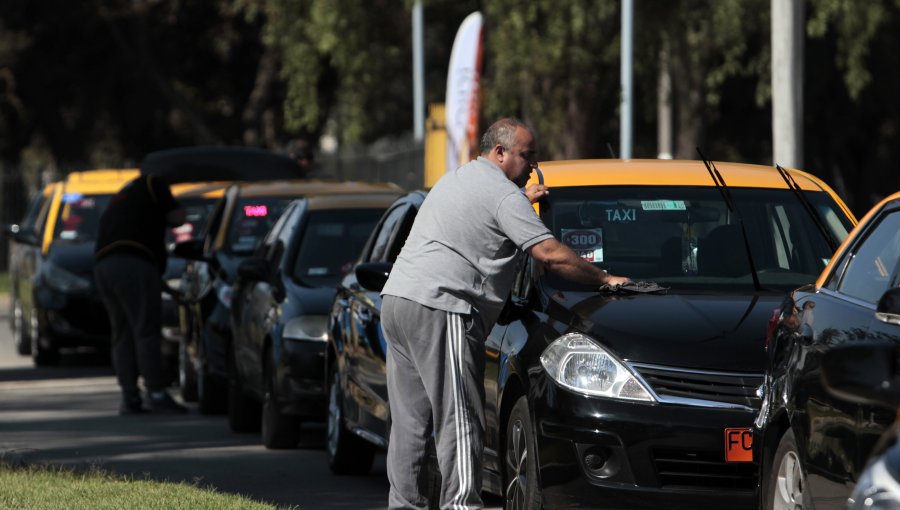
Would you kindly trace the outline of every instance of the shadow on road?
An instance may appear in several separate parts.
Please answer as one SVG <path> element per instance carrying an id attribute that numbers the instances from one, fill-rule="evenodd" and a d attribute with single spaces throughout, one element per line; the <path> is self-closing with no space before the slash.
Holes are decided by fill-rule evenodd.
<path id="1" fill-rule="evenodd" d="M 113 376 L 114 372 L 111 366 L 108 353 L 102 353 L 92 350 L 62 351 L 59 364 L 56 366 L 36 367 L 32 364 L 29 357 L 23 355 L 20 359 L 21 363 L 17 363 L 13 366 L 6 366 L 0 367 L 0 382 L 19 381 L 36 381 L 43 380 L 89 378 L 108 376 Z"/>

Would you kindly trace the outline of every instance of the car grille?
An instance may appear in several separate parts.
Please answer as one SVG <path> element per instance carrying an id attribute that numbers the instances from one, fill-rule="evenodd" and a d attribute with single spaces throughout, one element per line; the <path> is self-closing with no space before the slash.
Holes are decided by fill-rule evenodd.
<path id="1" fill-rule="evenodd" d="M 659 397 L 675 397 L 685 399 L 691 399 L 715 403 L 747 406 L 753 409 L 760 409 L 761 399 L 757 392 L 763 381 L 763 374 L 757 374 L 701 371 L 653 365 L 631 364 L 652 388 Z"/>
<path id="2" fill-rule="evenodd" d="M 673 449 L 654 449 L 653 456 L 661 488 L 705 488 L 727 490 L 750 491 L 754 490 L 756 483 L 756 463 L 728 463 L 723 460 L 721 453 L 716 454 L 708 452 L 684 451 Z"/>

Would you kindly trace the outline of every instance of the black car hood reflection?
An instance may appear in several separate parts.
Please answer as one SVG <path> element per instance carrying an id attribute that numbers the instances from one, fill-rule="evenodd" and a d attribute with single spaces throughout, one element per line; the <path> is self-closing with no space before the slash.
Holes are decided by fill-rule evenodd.
<path id="1" fill-rule="evenodd" d="M 760 372 L 764 369 L 765 355 L 764 346 L 767 321 L 783 298 L 775 295 L 689 294 L 614 296 L 592 293 L 556 292 L 547 311 L 552 317 L 570 324 L 572 328 L 587 333 L 620 357 L 630 362 L 726 371 Z"/>
<path id="2" fill-rule="evenodd" d="M 47 257 L 47 260 L 73 274 L 93 280 L 94 252 L 95 247 L 93 242 L 74 242 L 56 241 L 51 244 Z"/>

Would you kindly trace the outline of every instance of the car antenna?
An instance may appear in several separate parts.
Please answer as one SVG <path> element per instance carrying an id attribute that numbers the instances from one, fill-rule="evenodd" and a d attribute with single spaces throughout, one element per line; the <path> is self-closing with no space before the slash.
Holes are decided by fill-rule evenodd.
<path id="1" fill-rule="evenodd" d="M 789 172 L 776 162 L 775 167 L 789 188 L 795 195 L 812 219 L 818 229 L 833 252 L 837 250 L 838 244 L 831 233 L 826 228 L 822 219 L 793 177 Z"/>
<path id="2" fill-rule="evenodd" d="M 607 147 L 610 153 L 612 159 L 617 159 L 617 156 L 612 146 L 608 141 L 607 143 Z"/>
<path id="3" fill-rule="evenodd" d="M 755 289 L 759 292 L 762 288 L 753 259 L 749 240 L 742 216 L 738 212 L 727 185 L 715 166 L 714 163 L 707 159 L 697 145 L 696 149 L 714 182 L 729 210 L 732 214 L 738 218 L 738 224 L 740 225 L 753 281 Z"/>

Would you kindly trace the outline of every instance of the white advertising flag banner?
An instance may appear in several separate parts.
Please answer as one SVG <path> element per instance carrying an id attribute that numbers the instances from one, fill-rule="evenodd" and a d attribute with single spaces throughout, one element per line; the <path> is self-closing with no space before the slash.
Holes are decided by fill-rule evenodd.
<path id="1" fill-rule="evenodd" d="M 482 16 L 480 12 L 474 12 L 465 18 L 457 32 L 451 52 L 447 81 L 446 100 L 447 158 L 446 171 L 450 171 L 469 160 L 471 151 L 477 144 L 478 115 L 479 107 L 479 86 L 481 67 Z"/>

